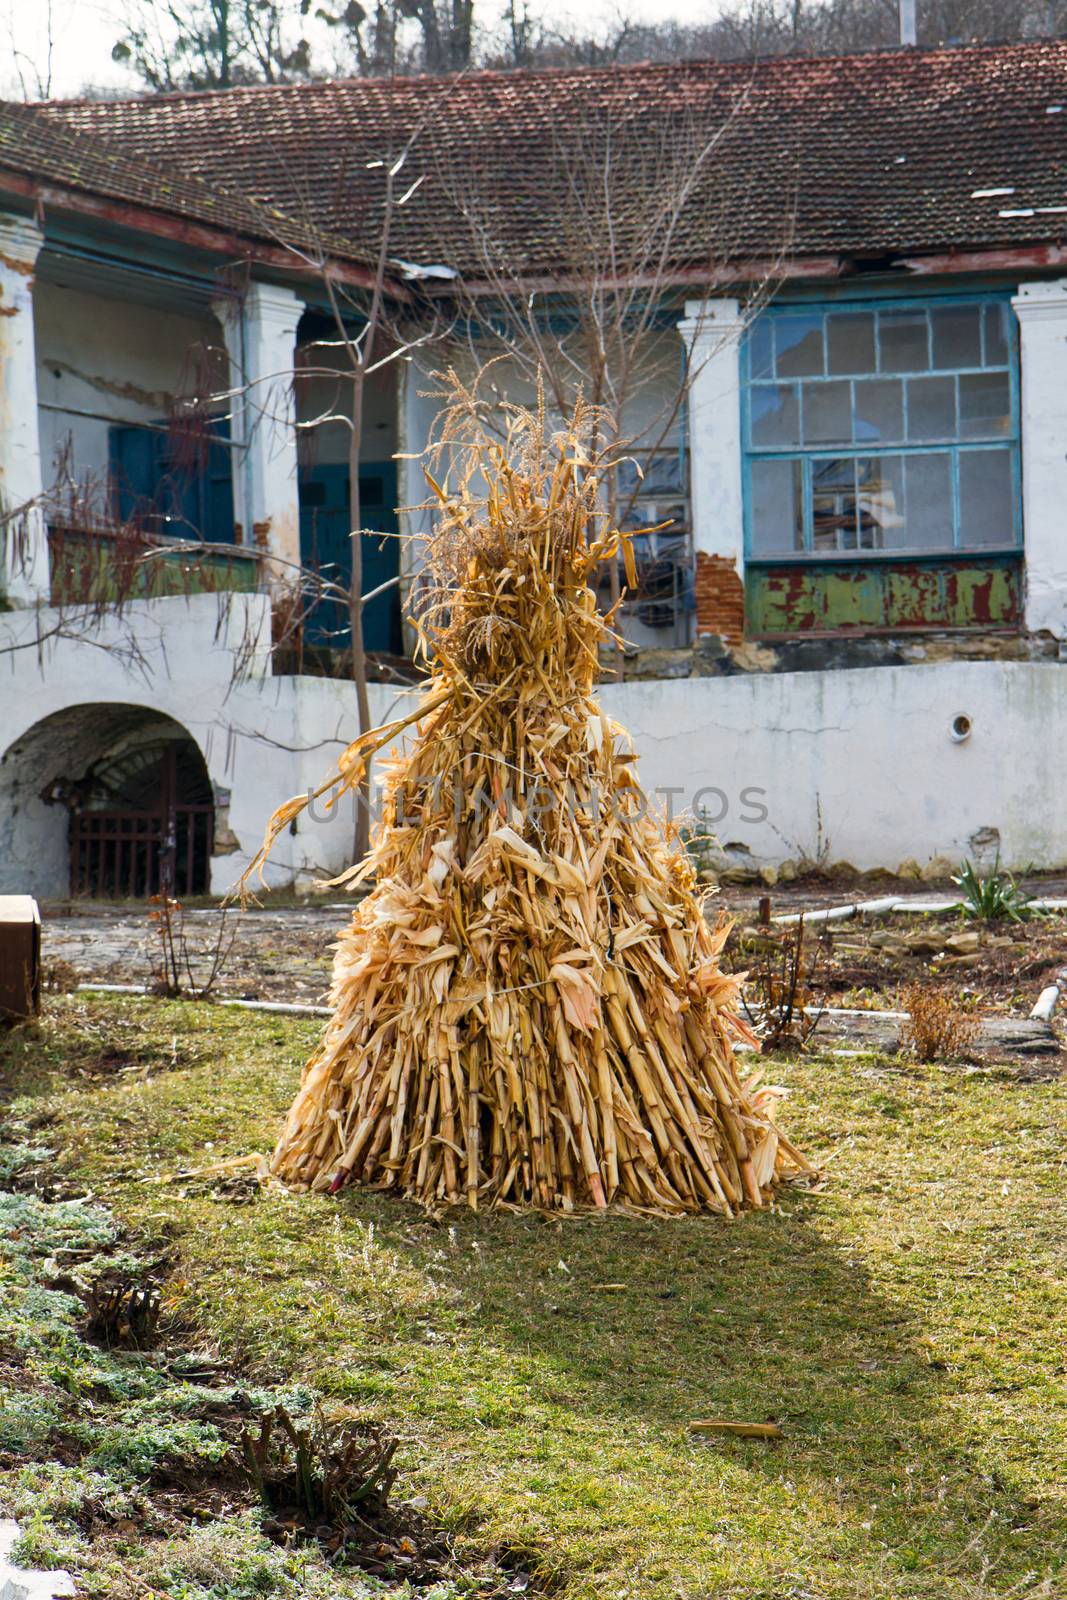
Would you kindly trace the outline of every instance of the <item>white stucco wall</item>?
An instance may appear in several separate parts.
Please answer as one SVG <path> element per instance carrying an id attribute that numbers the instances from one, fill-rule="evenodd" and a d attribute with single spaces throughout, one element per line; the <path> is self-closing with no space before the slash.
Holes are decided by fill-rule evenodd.
<path id="1" fill-rule="evenodd" d="M 180 724 L 198 744 L 213 784 L 230 793 L 229 825 L 242 848 L 212 860 L 212 890 L 224 893 L 259 846 L 271 811 L 282 801 L 319 783 L 356 730 L 353 689 L 342 681 L 270 677 L 266 647 L 271 633 L 267 597 L 202 595 L 140 603 L 83 636 L 45 643 L 41 656 L 32 648 L 9 653 L 9 646 L 47 632 L 53 613 L 14 612 L 0 618 L 0 892 L 33 892 L 47 898 L 66 893 L 66 819 L 63 807 L 41 805 L 38 792 L 57 774 L 43 770 L 13 774 L 8 753 L 42 719 L 73 706 L 143 707 L 147 716 L 168 715 Z M 267 882 L 283 883 L 315 862 L 337 871 L 350 861 L 351 822 L 343 818 L 299 825 L 298 834 L 285 833 L 277 843 Z M 372 716 L 386 718 L 397 691 L 376 685 L 371 688 Z M 141 663 L 132 671 L 123 648 L 135 635 Z M 249 675 L 235 680 L 236 660 L 255 645 L 245 666 Z"/>
<path id="2" fill-rule="evenodd" d="M 1067 864 L 1067 666 L 1056 662 L 928 663 L 827 672 L 762 674 L 604 686 L 602 702 L 633 734 L 646 790 L 681 785 L 674 809 L 690 804 L 703 786 L 722 791 L 727 809 L 715 829 L 722 844 L 738 841 L 767 863 L 826 851 L 831 861 L 847 860 L 860 869 L 895 866 L 911 856 L 923 863 L 936 855 L 963 857 L 975 832 L 992 827 L 1000 832 L 1002 862 L 1013 869 Z M 968 717 L 972 731 L 961 743 L 952 739 L 953 722 Z M 718 794 L 703 796 L 712 819 L 724 808 Z M 763 806 L 765 821 L 748 820 Z"/>
<path id="3" fill-rule="evenodd" d="M 1003 863 L 1013 868 L 1067 865 L 1067 664 L 990 662 L 928 664 L 823 673 L 792 673 L 630 683 L 602 688 L 603 705 L 633 734 L 647 791 L 674 789 L 673 810 L 703 802 L 723 844 L 739 843 L 769 864 L 820 851 L 863 869 L 945 854 L 959 859 L 978 830 L 998 829 Z M 260 843 L 270 812 L 284 799 L 319 784 L 356 730 L 352 688 L 346 681 L 268 676 L 269 613 L 264 596 L 203 596 L 141 603 L 88 639 L 54 642 L 39 663 L 34 649 L 4 654 L 10 640 L 33 636 L 37 618 L 27 611 L 0 618 L 0 892 L 64 893 L 66 848 L 63 808 L 35 806 L 35 795 L 55 773 L 31 771 L 13 791 L 4 754 L 48 714 L 81 705 L 138 706 L 176 719 L 198 743 L 213 783 L 231 793 L 229 824 L 242 848 L 213 861 L 212 886 L 225 891 Z M 282 883 L 318 867 L 335 873 L 351 861 L 352 813 L 348 804 L 336 815 L 305 815 L 276 845 L 267 881 Z M 371 712 L 379 723 L 412 705 L 411 692 L 375 684 Z M 117 649 L 131 626 L 136 629 L 144 670 L 132 671 Z M 234 682 L 234 660 L 251 637 L 259 641 L 244 679 Z M 953 721 L 964 715 L 972 728 L 964 742 L 953 741 Z"/>

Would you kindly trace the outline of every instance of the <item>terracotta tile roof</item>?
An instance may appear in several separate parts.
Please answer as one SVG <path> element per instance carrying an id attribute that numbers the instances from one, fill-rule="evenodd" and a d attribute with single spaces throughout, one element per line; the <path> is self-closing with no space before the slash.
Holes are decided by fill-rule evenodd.
<path id="1" fill-rule="evenodd" d="M 104 137 L 110 131 L 105 125 L 75 126 L 61 119 L 40 116 L 40 108 L 0 102 L 0 189 L 4 172 L 48 185 L 174 217 L 256 243 L 307 250 L 319 245 L 347 258 L 366 261 L 366 250 L 334 235 L 328 230 L 312 230 L 268 202 L 260 203 L 221 185 L 215 176 L 173 162 L 175 151 L 168 152 L 169 160 Z"/>
<path id="2" fill-rule="evenodd" d="M 793 258 L 872 257 L 1044 244 L 1067 240 L 1067 41 L 926 50 L 899 50 L 833 58 L 776 58 L 752 65 L 694 62 L 523 73 L 473 73 L 457 79 L 353 80 L 99 102 L 52 103 L 36 109 L 41 122 L 105 136 L 114 145 L 297 216 L 310 216 L 343 238 L 372 239 L 381 213 L 381 166 L 369 166 L 425 122 L 403 179 L 424 178 L 396 222 L 394 254 L 414 262 L 441 261 L 476 277 L 482 268 L 466 208 L 499 240 L 516 272 L 552 275 L 580 263 L 583 241 L 567 199 L 567 167 L 613 128 L 628 173 L 617 182 L 621 215 L 661 184 L 668 153 L 721 127 L 721 136 L 670 242 L 675 264 L 699 266 L 724 247 L 741 260 L 776 254 L 786 242 Z"/>

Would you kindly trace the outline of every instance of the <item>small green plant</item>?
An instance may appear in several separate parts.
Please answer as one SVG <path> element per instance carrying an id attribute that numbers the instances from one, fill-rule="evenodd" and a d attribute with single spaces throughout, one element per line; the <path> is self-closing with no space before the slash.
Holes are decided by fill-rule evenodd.
<path id="1" fill-rule="evenodd" d="M 1029 920 L 1033 913 L 1031 898 L 1018 884 L 1011 874 L 1000 870 L 998 858 L 991 872 L 983 877 L 972 862 L 966 860 L 952 880 L 961 890 L 963 915 L 969 919 L 993 922 L 1007 920 L 1019 923 Z"/>
<path id="2" fill-rule="evenodd" d="M 19 1567 L 49 1570 L 59 1568 L 72 1560 L 85 1543 L 77 1534 L 65 1533 L 39 1508 L 35 1508 L 10 1551 L 11 1560 Z M 4 1593 L 28 1594 L 27 1588 L 5 1585 Z"/>

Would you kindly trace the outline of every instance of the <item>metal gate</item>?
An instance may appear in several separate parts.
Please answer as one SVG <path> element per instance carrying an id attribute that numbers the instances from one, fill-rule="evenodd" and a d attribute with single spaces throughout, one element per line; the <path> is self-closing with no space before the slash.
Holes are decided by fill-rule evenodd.
<path id="1" fill-rule="evenodd" d="M 180 794 L 179 774 L 176 743 L 169 742 L 151 753 L 158 758 L 158 805 L 152 808 L 120 809 L 91 804 L 72 810 L 70 820 L 70 893 L 98 898 L 143 898 L 160 893 L 182 896 L 205 892 L 209 887 L 209 866 L 213 843 L 214 803 Z"/>

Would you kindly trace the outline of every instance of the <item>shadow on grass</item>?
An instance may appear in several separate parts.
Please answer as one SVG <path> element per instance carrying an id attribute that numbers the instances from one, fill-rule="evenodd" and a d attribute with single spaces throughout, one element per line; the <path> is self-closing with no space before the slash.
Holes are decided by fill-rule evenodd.
<path id="1" fill-rule="evenodd" d="M 1061 1501 L 1038 1504 L 1012 1467 L 989 1457 L 978 1421 L 943 1363 L 935 1359 L 914 1312 L 875 1289 L 863 1261 L 864 1243 L 831 1220 L 824 1197 L 787 1192 L 779 1210 L 726 1223 L 714 1218 L 658 1220 L 611 1216 L 552 1223 L 540 1218 L 450 1216 L 440 1226 L 415 1218 L 404 1205 L 353 1194 L 342 1200 L 341 1213 L 374 1224 L 378 1244 L 420 1271 L 449 1270 L 461 1308 L 454 1339 L 463 1402 L 480 1429 L 530 1427 L 561 1429 L 559 1490 L 566 1495 L 568 1441 L 601 1440 L 606 1457 L 632 1448 L 634 1474 L 661 1473 L 666 1453 L 676 1534 L 704 1538 L 709 1488 L 723 1498 L 722 1517 L 747 1521 L 746 1495 L 770 1515 L 785 1491 L 807 1515 L 817 1506 L 829 1560 L 855 1560 L 891 1594 L 921 1593 L 934 1572 L 945 1585 L 938 1593 L 995 1594 L 1057 1566 L 1067 1545 L 1067 1513 Z M 780 1423 L 786 1438 L 779 1444 L 688 1437 L 688 1422 L 696 1418 Z M 803 1575 L 821 1595 L 818 1571 Z"/>

